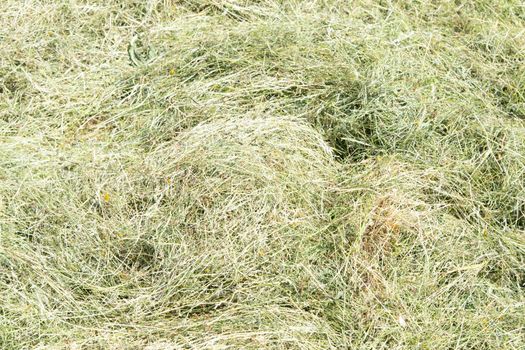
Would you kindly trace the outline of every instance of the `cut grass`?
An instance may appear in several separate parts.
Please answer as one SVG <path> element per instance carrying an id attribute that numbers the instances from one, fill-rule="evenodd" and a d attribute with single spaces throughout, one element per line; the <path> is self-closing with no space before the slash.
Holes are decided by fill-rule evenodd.
<path id="1" fill-rule="evenodd" d="M 520 1 L 375 1 L 83 1 L 6 1 L 0 5 L 0 345 L 1 349 L 223 349 L 227 348 L 370 349 L 521 349 L 525 341 L 525 8 Z"/>

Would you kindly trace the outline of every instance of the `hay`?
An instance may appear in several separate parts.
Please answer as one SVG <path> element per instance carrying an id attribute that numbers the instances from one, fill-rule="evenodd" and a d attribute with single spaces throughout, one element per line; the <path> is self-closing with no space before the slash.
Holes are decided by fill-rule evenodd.
<path id="1" fill-rule="evenodd" d="M 242 1 L 143 1 L 133 0 L 67 1 L 8 0 L 0 2 L 0 349 L 87 349 L 200 348 L 399 349 L 520 349 L 524 341 L 525 225 L 524 8 L 519 0 L 437 1 Z"/>
<path id="2" fill-rule="evenodd" d="M 327 189 L 333 182 L 335 165 L 329 148 L 315 130 L 300 121 L 280 118 L 261 118 L 257 119 L 238 119 L 202 124 L 182 134 L 175 142 L 163 146 L 152 155 L 158 165 L 156 169 L 159 175 L 167 183 L 162 200 L 176 221 L 185 226 L 183 235 L 201 241 L 204 235 L 210 239 L 208 248 L 220 249 L 221 242 L 235 242 L 245 249 L 263 250 L 274 250 L 276 244 L 286 246 L 292 243 L 286 236 L 294 236 L 298 244 L 312 234 L 318 234 L 320 220 L 324 220 L 323 201 L 327 195 Z"/>

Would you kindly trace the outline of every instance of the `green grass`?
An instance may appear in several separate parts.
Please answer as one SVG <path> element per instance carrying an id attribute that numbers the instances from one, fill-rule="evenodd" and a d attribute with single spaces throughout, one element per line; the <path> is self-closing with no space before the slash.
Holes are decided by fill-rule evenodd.
<path id="1" fill-rule="evenodd" d="M 19 349 L 523 349 L 525 335 L 525 7 L 520 0 L 410 1 L 148 0 L 5 0 L 0 3 L 0 349 Z"/>

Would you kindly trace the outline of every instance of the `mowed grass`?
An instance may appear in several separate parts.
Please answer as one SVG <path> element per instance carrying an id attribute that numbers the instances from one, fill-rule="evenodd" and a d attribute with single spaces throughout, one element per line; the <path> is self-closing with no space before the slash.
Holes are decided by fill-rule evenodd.
<path id="1" fill-rule="evenodd" d="M 3 0 L 0 5 L 0 349 L 28 349 L 523 349 L 525 345 L 525 7 L 520 0 L 421 1 L 148 0 Z"/>

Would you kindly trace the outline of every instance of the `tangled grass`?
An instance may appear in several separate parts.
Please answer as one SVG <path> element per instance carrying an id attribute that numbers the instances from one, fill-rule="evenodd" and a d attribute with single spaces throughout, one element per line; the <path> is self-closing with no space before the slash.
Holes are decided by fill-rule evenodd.
<path id="1" fill-rule="evenodd" d="M 522 349 L 525 340 L 525 8 L 520 1 L 349 1 L 81 0 L 5 0 L 0 5 L 0 349 L 290 349 Z"/>

